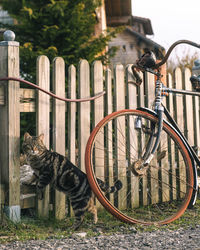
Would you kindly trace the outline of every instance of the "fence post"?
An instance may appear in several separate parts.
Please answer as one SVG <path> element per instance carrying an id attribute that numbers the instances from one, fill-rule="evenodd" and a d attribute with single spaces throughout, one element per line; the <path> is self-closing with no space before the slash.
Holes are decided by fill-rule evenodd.
<path id="1" fill-rule="evenodd" d="M 19 83 L 12 81 L 5 81 L 0 83 L 4 90 L 4 105 L 0 105 L 0 138 L 1 144 L 0 155 L 1 177 L 1 181 L 5 187 L 5 209 L 6 213 L 11 220 L 15 222 L 20 221 L 20 194 L 19 171 L 20 169 L 19 158 L 20 150 L 19 152 L 20 124 L 19 95 Z M 4 34 L 4 41 L 0 42 L 0 77 L 19 77 L 19 42 L 14 41 L 16 35 L 11 31 L 7 30 Z"/>

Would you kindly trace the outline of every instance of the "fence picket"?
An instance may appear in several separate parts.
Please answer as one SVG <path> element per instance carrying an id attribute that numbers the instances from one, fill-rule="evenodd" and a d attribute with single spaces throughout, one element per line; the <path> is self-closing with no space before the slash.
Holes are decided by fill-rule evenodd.
<path id="1" fill-rule="evenodd" d="M 144 194 L 144 200 L 145 204 L 148 204 L 149 202 L 153 203 L 157 203 L 159 200 L 159 191 L 160 189 L 158 188 L 159 182 L 159 174 L 157 168 L 151 168 L 150 171 L 151 172 L 146 174 L 148 175 L 142 179 L 148 183 L 145 186 L 143 196 Z M 145 99 L 146 107 L 151 108 L 152 108 L 153 102 L 155 98 L 155 76 L 149 73 L 148 73 L 144 75 L 146 80 L 145 83 L 145 92 L 146 94 Z M 146 193 L 147 195 L 146 189 L 151 190 L 151 201 L 149 201 L 150 198 L 145 196 Z M 151 165 L 156 166 L 158 164 L 156 159 L 155 158 L 151 161 Z"/>
<path id="2" fill-rule="evenodd" d="M 188 95 L 187 97 L 187 94 L 184 98 L 185 102 L 184 103 L 184 110 L 185 116 L 184 114 L 185 120 L 185 133 L 186 137 L 191 145 L 194 145 L 194 116 L 193 112 L 190 111 L 193 110 L 193 97 Z M 191 76 L 191 71 L 187 68 L 185 68 L 184 72 L 183 70 L 184 78 L 183 76 L 184 88 L 185 90 L 189 90 L 192 91 L 192 85 L 190 81 L 189 80 Z"/>
<path id="3" fill-rule="evenodd" d="M 114 124 L 115 128 L 114 134 L 115 140 L 115 148 L 116 152 L 115 152 L 118 162 L 114 165 L 115 171 L 118 176 L 116 177 L 122 182 L 123 186 L 123 188 L 115 194 L 119 209 L 122 209 L 126 207 L 126 202 L 121 198 L 126 197 L 127 190 L 126 173 L 126 169 L 123 163 L 124 162 L 126 162 L 126 143 L 125 139 L 126 137 L 124 133 L 125 133 L 125 118 L 123 117 L 119 117 L 116 124 Z M 124 74 L 124 70 L 123 66 L 119 64 L 120 65 L 116 65 L 114 75 L 114 82 L 115 100 L 114 105 L 115 103 L 115 111 L 120 110 L 125 108 L 125 89 Z"/>
<path id="4" fill-rule="evenodd" d="M 137 86 L 132 83 L 128 83 L 129 81 L 133 81 L 136 79 L 133 79 L 131 65 L 128 65 L 126 69 L 126 80 L 128 104 L 128 108 L 131 109 L 136 109 L 137 107 Z M 131 195 L 130 200 L 131 198 L 131 207 L 138 207 L 139 205 L 139 180 L 138 176 L 134 176 L 131 172 L 130 174 L 130 179 L 128 185 L 128 191 Z M 129 124 L 130 131 L 128 131 L 128 140 L 130 145 L 127 145 L 128 149 L 127 152 L 130 152 L 130 156 L 135 154 L 135 147 L 137 150 L 138 146 L 138 138 L 137 140 L 138 135 L 133 132 L 135 132 L 134 127 L 134 120 L 130 118 L 129 122 L 128 120 Z M 129 159 L 130 159 L 129 165 L 130 167 L 134 160 L 134 157 L 130 157 Z M 133 128 L 133 130 L 130 129 Z M 132 158 L 132 163 L 131 161 Z"/>
<path id="5" fill-rule="evenodd" d="M 195 132 L 194 130 L 194 141 L 196 148 L 197 146 L 196 150 L 199 157 L 200 155 L 200 98 L 198 97 L 194 97 L 194 104 L 193 108 L 194 116 L 194 126 L 195 124 L 194 128 Z"/>
<path id="6" fill-rule="evenodd" d="M 69 104 L 68 102 L 68 156 L 71 162 L 76 165 L 77 164 L 76 155 L 76 103 L 74 103 L 70 102 Z M 76 99 L 76 67 L 75 69 L 74 65 L 71 65 L 68 70 L 68 98 L 75 99 Z"/>
<path id="7" fill-rule="evenodd" d="M 181 96 L 176 95 L 175 100 L 176 98 L 176 103 L 175 107 L 176 113 L 176 119 L 179 127 L 182 132 L 184 133 L 184 131 L 185 119 L 183 109 L 184 111 L 183 102 L 183 98 L 182 94 Z M 182 89 L 183 87 L 183 80 L 182 73 L 180 68 L 177 68 L 175 71 L 175 88 L 178 89 Z M 177 156 L 177 163 L 176 161 L 178 171 L 177 172 L 177 176 L 178 174 L 181 178 L 183 181 L 183 179 L 186 174 L 184 167 L 179 160 L 181 156 L 180 157 L 180 152 Z M 176 185 L 180 186 L 180 191 L 184 193 L 185 191 L 185 186 L 182 181 Z"/>
<path id="8" fill-rule="evenodd" d="M 79 103 L 78 108 L 79 117 L 78 128 L 78 137 L 79 151 L 78 149 L 79 165 L 80 169 L 85 172 L 85 150 L 88 138 L 89 138 L 90 132 L 90 102 L 82 102 L 84 103 Z M 89 63 L 85 60 L 81 60 L 79 64 L 79 98 L 83 98 L 91 96 L 90 95 L 90 72 Z"/>
<path id="9" fill-rule="evenodd" d="M 66 106 L 65 102 L 55 99 L 53 99 L 53 150 L 61 154 L 61 155 L 65 155 L 65 118 Z M 53 64 L 53 90 L 56 95 L 60 97 L 65 97 L 65 65 L 64 60 L 60 57 L 58 57 L 54 59 Z M 54 198 L 54 203 L 53 205 L 55 217 L 57 219 L 63 219 L 65 216 L 65 194 L 55 190 L 55 192 L 53 192 Z"/>
<path id="10" fill-rule="evenodd" d="M 175 152 L 174 143 L 173 145 L 171 140 L 170 139 L 169 146 L 169 151 L 168 153 L 170 157 L 169 158 L 169 164 L 170 170 L 172 174 L 169 177 L 169 181 L 171 184 L 172 185 L 170 191 L 170 198 L 172 199 L 176 199 L 176 188 L 175 190 L 176 184 L 176 178 L 172 178 L 176 176 L 176 174 L 174 166 L 176 164 L 175 157 Z M 174 108 L 174 99 L 172 94 L 168 94 L 170 95 L 167 98 L 167 107 L 172 117 L 176 116 L 175 115 Z M 172 74 L 168 74 L 168 78 L 167 85 L 169 88 L 172 88 L 173 86 Z"/>
<path id="11" fill-rule="evenodd" d="M 50 120 L 49 116 L 50 108 L 50 100 L 49 96 L 44 93 L 40 91 L 38 92 L 37 105 L 37 134 L 39 135 L 43 133 L 44 135 L 44 142 L 48 149 L 49 145 L 49 130 Z M 49 91 L 50 87 L 50 68 L 49 59 L 45 56 L 39 56 L 37 60 L 37 85 L 46 90 Z M 37 212 L 39 217 L 48 217 L 49 215 L 49 186 L 47 186 L 44 193 L 44 199 L 42 200 L 38 200 L 37 203 Z"/>
<path id="12" fill-rule="evenodd" d="M 158 164 L 156 165 L 161 164 L 162 168 L 159 180 L 161 179 L 162 181 L 162 188 L 161 186 L 162 193 L 163 194 L 159 193 L 160 199 L 163 202 L 169 201 L 170 199 L 170 188 L 169 171 L 169 154 L 168 135 L 165 133 L 163 133 L 161 142 L 160 143 L 160 149 L 159 154 L 161 155 L 165 153 L 165 157 L 161 159 L 161 161 L 156 163 Z M 163 102 L 163 103 L 165 107 L 167 106 L 167 102 L 166 97 L 164 97 Z M 158 170 L 158 174 L 159 176 L 159 172 Z M 159 155 L 158 156 L 159 158 Z M 159 186 L 159 183 L 158 184 Z"/>
<path id="13" fill-rule="evenodd" d="M 98 140 L 96 140 L 94 153 L 96 154 L 94 155 L 95 161 L 95 172 L 98 177 L 103 181 L 105 181 L 104 176 L 104 168 L 106 168 L 105 161 L 104 162 L 105 157 L 104 153 L 105 152 L 100 149 L 104 143 L 104 133 L 102 133 L 98 135 Z M 94 93 L 93 94 L 95 95 L 103 91 L 103 69 L 102 64 L 100 61 L 96 61 L 93 63 L 92 72 L 92 88 Z M 103 120 L 104 114 L 104 98 L 102 97 L 95 100 L 94 99 L 93 108 L 93 117 L 92 122 L 95 127 L 102 118 Z M 96 206 L 100 207 L 99 201 Z"/>
<path id="14" fill-rule="evenodd" d="M 112 129 L 112 125 L 113 124 L 109 123 L 108 124 L 105 131 L 107 140 L 105 142 L 105 147 L 108 149 L 106 150 L 107 154 L 105 156 L 105 164 L 107 167 L 107 169 L 109 177 L 108 183 L 111 187 L 114 183 L 113 162 L 113 144 Z M 105 115 L 111 114 L 113 110 L 112 93 L 112 74 L 110 69 L 107 69 L 105 72 L 105 86 L 106 90 L 105 107 Z M 113 203 L 114 201 L 114 196 L 115 195 L 111 194 L 109 196 L 111 202 Z"/>

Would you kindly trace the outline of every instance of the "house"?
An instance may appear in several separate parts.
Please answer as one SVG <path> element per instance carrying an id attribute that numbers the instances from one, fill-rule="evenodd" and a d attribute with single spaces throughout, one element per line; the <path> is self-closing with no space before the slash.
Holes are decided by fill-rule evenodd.
<path id="1" fill-rule="evenodd" d="M 96 25 L 94 35 L 97 36 L 106 30 L 107 26 L 108 27 L 124 26 L 124 30 L 109 42 L 108 48 L 114 46 L 118 48 L 116 55 L 111 59 L 111 69 L 113 65 L 120 62 L 124 65 L 135 62 L 135 60 L 143 54 L 143 49 L 148 48 L 154 51 L 158 59 L 162 59 L 162 54 L 164 51 L 163 47 L 147 37 L 149 35 L 153 35 L 153 31 L 150 19 L 146 18 L 138 17 L 132 15 L 132 11 L 131 0 L 102 0 L 102 6 L 96 10 L 96 17 L 98 22 Z M 13 20 L 9 17 L 8 13 L 0 8 L 0 22 L 7 23 L 13 23 Z"/>
<path id="2" fill-rule="evenodd" d="M 143 53 L 144 48 L 147 48 L 151 50 L 155 53 L 157 59 L 161 59 L 165 51 L 163 47 L 147 37 L 154 34 L 150 19 L 141 17 L 133 16 L 132 11 L 131 0 L 102 0 L 102 6 L 96 10 L 96 15 L 98 22 L 95 29 L 95 35 L 97 36 L 106 30 L 107 27 L 112 27 L 123 26 L 125 29 L 109 42 L 108 49 L 114 46 L 118 48 L 115 56 L 110 60 L 110 64 L 111 68 L 117 63 L 122 63 L 124 66 L 131 63 L 134 63 Z"/>
<path id="3" fill-rule="evenodd" d="M 115 64 L 121 62 L 124 66 L 130 63 L 134 63 L 143 53 L 144 48 L 149 48 L 147 49 L 153 50 L 156 55 L 157 59 L 161 59 L 164 52 L 164 48 L 147 37 L 149 35 L 153 35 L 153 31 L 150 19 L 134 16 L 132 15 L 132 11 L 131 0 L 105 0 L 106 18 L 107 26 L 113 27 L 120 26 L 124 26 L 124 30 L 109 42 L 109 48 L 113 46 L 119 47 L 116 54 L 111 60 L 111 68 Z"/>

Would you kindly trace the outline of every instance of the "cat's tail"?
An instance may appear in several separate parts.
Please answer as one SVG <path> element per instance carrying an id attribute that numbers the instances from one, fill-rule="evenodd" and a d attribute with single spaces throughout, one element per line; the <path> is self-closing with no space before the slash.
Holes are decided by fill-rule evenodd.
<path id="1" fill-rule="evenodd" d="M 119 180 L 116 181 L 112 187 L 111 185 L 111 187 L 106 184 L 106 183 L 99 179 L 97 179 L 97 181 L 99 185 L 103 192 L 109 193 L 113 193 L 119 191 L 123 186 L 122 182 Z"/>

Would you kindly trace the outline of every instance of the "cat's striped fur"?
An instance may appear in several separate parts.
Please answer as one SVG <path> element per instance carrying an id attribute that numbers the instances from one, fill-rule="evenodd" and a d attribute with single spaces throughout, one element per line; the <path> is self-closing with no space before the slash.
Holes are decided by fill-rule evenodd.
<path id="1" fill-rule="evenodd" d="M 29 184 L 37 179 L 37 190 L 38 196 L 41 200 L 43 197 L 43 193 L 44 189 L 47 185 L 51 183 L 53 187 L 62 192 L 66 193 L 69 198 L 74 212 L 75 218 L 74 229 L 77 229 L 81 224 L 83 220 L 85 211 L 88 211 L 92 213 L 94 218 L 94 223 L 96 223 L 98 219 L 97 216 L 97 212 L 96 208 L 94 204 L 94 197 L 90 186 L 85 173 L 75 166 L 65 157 L 55 152 L 53 152 L 47 149 L 43 142 L 43 134 L 37 137 L 31 136 L 25 132 L 23 145 L 22 145 L 24 153 L 26 157 L 27 163 L 31 166 L 34 171 L 34 176 L 30 179 Z M 122 188 L 122 183 L 118 180 L 113 187 L 109 187 L 102 181 L 98 178 L 98 182 L 102 190 L 106 192 L 113 192 L 117 191 Z"/>

